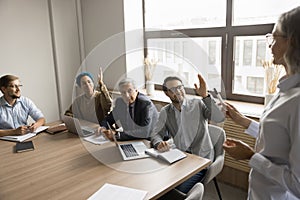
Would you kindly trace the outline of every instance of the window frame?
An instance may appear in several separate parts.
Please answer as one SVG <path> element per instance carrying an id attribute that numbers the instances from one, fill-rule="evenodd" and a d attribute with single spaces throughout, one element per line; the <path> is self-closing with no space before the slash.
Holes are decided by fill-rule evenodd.
<path id="1" fill-rule="evenodd" d="M 145 24 L 145 0 L 143 0 L 143 21 L 144 43 L 144 56 L 147 56 L 147 39 L 170 38 L 186 38 L 187 36 L 191 38 L 196 37 L 222 37 L 221 52 L 221 77 L 223 81 L 224 87 L 222 87 L 221 93 L 223 97 L 229 100 L 233 100 L 256 103 L 264 104 L 264 97 L 245 95 L 237 94 L 233 94 L 233 88 L 234 65 L 235 67 L 234 58 L 234 38 L 237 36 L 249 36 L 264 35 L 272 31 L 275 23 L 266 24 L 246 25 L 232 26 L 233 6 L 233 0 L 227 0 L 226 15 L 226 27 L 199 28 L 185 29 L 166 30 L 152 31 L 154 30 L 146 31 Z M 194 93 L 192 88 L 188 88 L 188 92 Z M 158 84 L 156 88 L 161 88 Z M 225 88 L 226 91 L 222 91 Z"/>

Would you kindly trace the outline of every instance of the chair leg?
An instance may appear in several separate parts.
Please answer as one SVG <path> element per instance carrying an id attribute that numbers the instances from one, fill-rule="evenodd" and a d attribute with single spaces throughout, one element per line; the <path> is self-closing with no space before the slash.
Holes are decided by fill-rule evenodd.
<path id="1" fill-rule="evenodd" d="M 221 194 L 217 181 L 215 176 L 213 179 L 215 186 L 216 189 L 220 200 L 222 200 Z"/>

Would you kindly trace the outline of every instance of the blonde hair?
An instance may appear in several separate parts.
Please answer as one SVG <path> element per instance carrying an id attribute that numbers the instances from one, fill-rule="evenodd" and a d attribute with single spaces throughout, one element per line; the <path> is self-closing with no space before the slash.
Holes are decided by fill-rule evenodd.
<path id="1" fill-rule="evenodd" d="M 278 21 L 278 27 L 279 29 L 290 41 L 287 51 L 285 53 L 284 58 L 286 62 L 287 66 L 287 69 L 289 74 L 293 74 L 300 73 L 300 25 L 299 27 L 300 21 L 300 6 L 299 6 L 281 15 Z"/>

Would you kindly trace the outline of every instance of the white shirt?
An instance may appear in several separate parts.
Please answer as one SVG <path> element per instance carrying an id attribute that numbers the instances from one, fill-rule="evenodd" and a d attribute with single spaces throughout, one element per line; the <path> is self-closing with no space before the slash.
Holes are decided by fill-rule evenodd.
<path id="1" fill-rule="evenodd" d="M 217 122 L 222 122 L 225 117 L 213 100 L 209 97 L 202 100 L 198 99 L 185 99 L 181 107 L 181 112 L 178 111 L 173 104 L 167 105 L 161 109 L 158 121 L 152 133 L 152 142 L 154 146 L 158 145 L 163 139 L 164 135 L 169 135 L 173 140 L 177 148 L 183 151 L 189 151 L 194 154 L 213 160 L 214 156 L 213 146 L 208 132 L 208 119 Z"/>
<path id="2" fill-rule="evenodd" d="M 246 132 L 254 136 L 258 136 L 256 144 L 256 152 L 250 160 L 249 164 L 252 169 L 249 175 L 249 184 L 248 199 L 253 200 L 278 200 L 289 200 L 300 199 L 300 74 L 297 74 L 280 81 L 278 86 L 280 90 L 277 96 L 272 99 L 269 105 L 265 110 L 260 120 L 259 127 L 257 122 L 252 122 Z"/>

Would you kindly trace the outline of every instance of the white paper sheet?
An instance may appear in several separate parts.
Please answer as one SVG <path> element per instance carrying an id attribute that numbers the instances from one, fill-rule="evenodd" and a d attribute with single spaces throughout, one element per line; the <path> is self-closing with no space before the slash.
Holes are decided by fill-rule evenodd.
<path id="1" fill-rule="evenodd" d="M 103 135 L 97 136 L 95 134 L 84 138 L 85 141 L 91 142 L 91 143 L 100 145 L 106 143 L 110 141 L 105 138 L 106 137 L 101 136 Z"/>
<path id="2" fill-rule="evenodd" d="M 147 191 L 139 190 L 131 188 L 115 185 L 106 183 L 95 193 L 90 197 L 89 196 L 88 200 L 98 200 L 102 199 L 109 200 L 143 200 L 145 197 L 147 193 Z"/>

